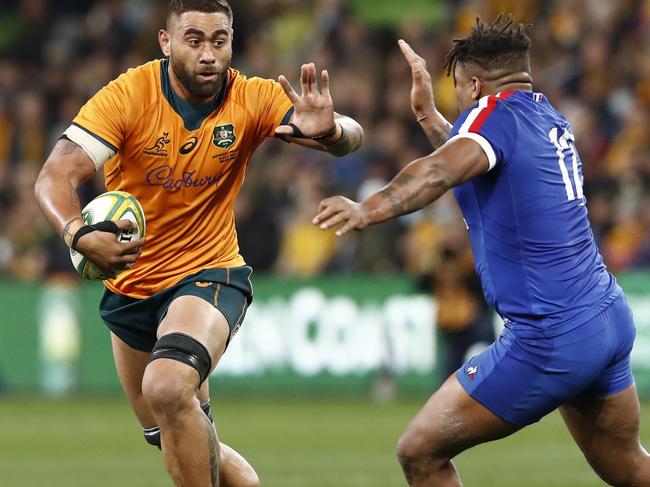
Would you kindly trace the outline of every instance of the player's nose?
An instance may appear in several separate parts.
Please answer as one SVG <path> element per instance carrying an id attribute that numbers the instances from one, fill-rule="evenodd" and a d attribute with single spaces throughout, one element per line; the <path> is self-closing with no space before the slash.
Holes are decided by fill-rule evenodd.
<path id="1" fill-rule="evenodd" d="M 205 46 L 202 50 L 199 58 L 199 62 L 203 64 L 211 64 L 215 63 L 216 59 L 215 55 L 211 46 Z"/>

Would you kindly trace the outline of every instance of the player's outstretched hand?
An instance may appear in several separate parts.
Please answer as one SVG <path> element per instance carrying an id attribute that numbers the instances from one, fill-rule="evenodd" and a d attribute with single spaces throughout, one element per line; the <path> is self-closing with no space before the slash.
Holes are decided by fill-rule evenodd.
<path id="1" fill-rule="evenodd" d="M 141 254 L 141 246 L 145 243 L 145 239 L 141 238 L 127 243 L 122 243 L 118 241 L 114 233 L 101 231 L 93 231 L 82 236 L 78 241 L 75 248 L 94 264 L 107 276 L 111 278 L 116 276 L 117 271 L 130 268 Z M 115 222 L 120 232 L 135 230 L 134 223 L 129 220 L 123 219 Z"/>
<path id="2" fill-rule="evenodd" d="M 402 39 L 399 39 L 398 44 L 411 69 L 412 78 L 411 101 L 411 105 L 413 112 L 418 119 L 424 116 L 432 115 L 436 110 L 435 102 L 432 87 L 432 80 L 426 66 L 426 61 L 414 51 L 408 43 Z"/>
<path id="3" fill-rule="evenodd" d="M 315 63 L 302 64 L 301 71 L 301 95 L 297 94 L 285 76 L 280 75 L 278 81 L 293 104 L 295 110 L 290 121 L 294 126 L 284 125 L 277 127 L 275 133 L 279 135 L 309 138 L 326 136 L 333 133 L 336 129 L 333 104 L 329 89 L 329 76 L 326 70 L 321 71 L 321 89 L 317 84 Z"/>
<path id="4" fill-rule="evenodd" d="M 334 232 L 338 236 L 342 236 L 348 233 L 352 230 L 363 230 L 368 224 L 368 220 L 362 205 L 342 196 L 335 196 L 322 200 L 320 203 L 318 213 L 312 221 L 314 225 L 318 225 L 321 229 L 326 230 L 338 225 L 342 225 Z"/>

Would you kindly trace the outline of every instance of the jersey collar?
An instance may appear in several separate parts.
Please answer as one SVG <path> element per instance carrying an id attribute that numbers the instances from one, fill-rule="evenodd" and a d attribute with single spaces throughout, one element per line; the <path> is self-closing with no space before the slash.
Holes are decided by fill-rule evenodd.
<path id="1" fill-rule="evenodd" d="M 186 130 L 191 131 L 197 130 L 208 116 L 223 103 L 226 97 L 233 80 L 236 75 L 236 71 L 229 67 L 226 81 L 218 94 L 212 102 L 207 104 L 196 105 L 183 100 L 173 89 L 169 77 L 169 59 L 163 59 L 160 64 L 161 86 L 161 90 L 164 96 L 174 111 L 182 118 Z"/>

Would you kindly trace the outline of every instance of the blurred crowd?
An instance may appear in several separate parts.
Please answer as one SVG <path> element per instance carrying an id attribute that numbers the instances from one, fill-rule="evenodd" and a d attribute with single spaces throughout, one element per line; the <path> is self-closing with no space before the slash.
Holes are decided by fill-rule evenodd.
<path id="1" fill-rule="evenodd" d="M 383 22 L 365 20 L 357 1 L 331 0 L 232 0 L 235 34 L 233 65 L 246 75 L 274 78 L 284 73 L 296 86 L 301 63 L 311 61 L 330 72 L 335 110 L 353 117 L 363 125 L 367 137 L 363 149 L 339 160 L 275 140 L 267 140 L 256 153 L 236 208 L 241 254 L 258 271 L 305 277 L 336 272 L 409 273 L 415 276 L 429 275 L 466 251 L 467 239 L 464 226 L 450 194 L 422 211 L 341 239 L 310 224 L 321 198 L 338 193 L 358 200 L 383 186 L 405 164 L 432 151 L 416 123 L 410 109 L 410 71 L 395 42 L 404 37 L 425 58 L 432 73 L 438 106 L 451 122 L 457 115 L 452 81 L 440 69 L 453 37 L 466 36 L 477 15 L 490 20 L 500 11 L 512 11 L 516 19 L 532 25 L 532 60 L 536 91 L 542 91 L 571 121 L 584 166 L 584 184 L 593 231 L 610 269 L 617 272 L 650 266 L 650 7 L 649 0 L 475 1 L 428 1 L 439 16 L 409 15 L 409 1 L 394 2 L 395 14 Z M 81 2 L 69 0 L 3 0 L 0 10 L 0 275 L 25 280 L 39 280 L 49 273 L 72 270 L 66 250 L 43 219 L 33 197 L 33 182 L 49 151 L 85 101 L 120 72 L 160 56 L 156 33 L 164 24 L 167 2 L 155 0 L 105 0 Z M 83 187 L 85 201 L 104 191 L 100 177 Z"/>

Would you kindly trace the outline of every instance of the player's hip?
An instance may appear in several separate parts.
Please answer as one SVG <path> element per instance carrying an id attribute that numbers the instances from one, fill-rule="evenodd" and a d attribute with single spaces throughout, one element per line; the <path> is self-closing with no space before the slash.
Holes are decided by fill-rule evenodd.
<path id="1" fill-rule="evenodd" d="M 119 294 L 107 288 L 100 303 L 100 315 L 111 331 L 132 347 L 140 350 L 151 351 L 156 341 L 156 332 L 159 324 L 164 317 L 171 302 L 177 297 L 185 295 L 193 295 L 211 303 L 227 318 L 231 331 L 230 339 L 239 330 L 247 309 L 252 300 L 253 291 L 250 279 L 253 270 L 248 265 L 228 268 L 205 269 L 184 278 L 179 282 L 166 289 L 141 299 Z"/>
<path id="2" fill-rule="evenodd" d="M 619 392 L 633 382 L 629 359 L 635 336 L 635 330 L 630 309 L 623 293 L 618 298 L 593 319 L 565 334 L 556 337 L 528 339 L 517 336 L 509 325 L 494 344 L 481 354 L 469 360 L 457 373 L 457 377 L 467 392 L 503 419 L 518 424 L 528 424 L 536 421 L 560 405 L 581 394 L 604 396 Z"/>

